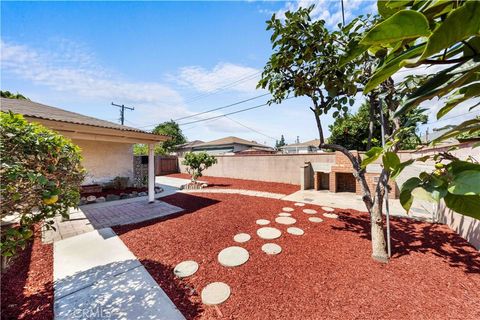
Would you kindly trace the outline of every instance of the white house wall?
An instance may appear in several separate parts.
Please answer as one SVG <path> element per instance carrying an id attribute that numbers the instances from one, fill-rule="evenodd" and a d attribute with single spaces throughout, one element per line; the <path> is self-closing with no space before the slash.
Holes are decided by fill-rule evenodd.
<path id="1" fill-rule="evenodd" d="M 102 183 L 108 182 L 117 176 L 129 177 L 131 183 L 133 178 L 133 145 L 131 144 L 110 142 L 82 140 L 74 140 L 72 141 L 82 149 L 83 162 L 82 163 L 87 171 L 87 176 L 83 184 Z"/>

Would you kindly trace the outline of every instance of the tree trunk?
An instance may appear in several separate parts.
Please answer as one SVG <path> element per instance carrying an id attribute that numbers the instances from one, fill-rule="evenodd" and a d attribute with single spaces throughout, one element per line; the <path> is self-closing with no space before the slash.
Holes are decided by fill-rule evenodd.
<path id="1" fill-rule="evenodd" d="M 370 213 L 371 232 L 372 254 L 372 258 L 377 261 L 385 263 L 389 262 L 388 261 L 388 256 L 386 248 L 386 243 L 384 231 L 384 226 L 382 214 L 383 202 L 383 197 L 376 194 L 375 197 L 374 205 Z"/>
<path id="2" fill-rule="evenodd" d="M 370 103 L 369 112 L 369 132 L 367 144 L 367 150 L 370 150 L 372 146 L 372 142 L 374 127 L 374 117 L 376 98 L 374 94 L 370 94 L 369 97 L 369 105 Z"/>

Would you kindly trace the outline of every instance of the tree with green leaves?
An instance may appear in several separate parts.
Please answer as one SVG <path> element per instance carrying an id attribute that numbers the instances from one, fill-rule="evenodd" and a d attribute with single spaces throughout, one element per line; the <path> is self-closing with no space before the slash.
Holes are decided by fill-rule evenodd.
<path id="1" fill-rule="evenodd" d="M 179 145 L 188 142 L 186 137 L 179 126 L 175 121 L 171 120 L 172 121 L 167 121 L 160 124 L 155 127 L 152 132 L 155 134 L 170 136 L 170 139 L 164 142 L 160 143 L 156 145 L 154 151 L 156 155 L 165 155 L 175 150 L 175 147 Z M 144 144 L 135 144 L 133 150 L 134 155 L 148 155 L 148 146 Z"/>
<path id="2" fill-rule="evenodd" d="M 333 124 L 329 126 L 331 134 L 328 139 L 328 144 L 334 144 L 341 145 L 350 150 L 355 150 L 364 151 L 368 150 L 372 147 L 381 147 L 381 124 L 379 112 L 375 110 L 372 120 L 371 108 L 371 104 L 365 101 L 359 108 L 355 114 L 347 113 L 336 118 Z M 404 128 L 411 127 L 412 130 L 408 131 L 403 137 L 399 145 L 399 150 L 408 150 L 415 149 L 421 142 L 418 133 L 418 124 L 426 123 L 428 117 L 424 114 L 422 109 L 415 108 L 406 115 L 400 118 L 400 125 Z M 389 118 L 387 126 L 394 127 Z M 384 105 L 384 113 L 388 115 L 388 111 Z M 369 124 L 373 124 L 372 128 Z"/>
<path id="3" fill-rule="evenodd" d="M 17 92 L 17 94 L 14 94 L 9 91 L 0 91 L 0 96 L 3 98 L 15 99 L 24 100 L 29 100 L 28 98 L 21 94 Z"/>
<path id="4" fill-rule="evenodd" d="M 278 150 L 282 147 L 286 145 L 284 136 L 283 135 L 282 133 L 280 140 L 277 140 L 275 146 L 276 149 Z"/>
<path id="5" fill-rule="evenodd" d="M 65 137 L 38 124 L 28 122 L 20 115 L 9 113 L 0 112 L 0 152 L 2 156 L 0 171 L 2 182 L 0 186 L 0 191 L 2 202 L 0 209 L 2 219 L 9 215 L 18 215 L 18 223 L 2 229 L 1 242 L 0 247 L 2 256 L 9 257 L 15 254 L 19 248 L 23 248 L 32 237 L 35 225 L 39 223 L 48 229 L 52 227 L 54 217 L 59 214 L 68 219 L 69 207 L 75 207 L 79 204 L 80 195 L 79 188 L 85 176 L 85 171 L 81 164 L 80 149 Z"/>
<path id="6" fill-rule="evenodd" d="M 182 162 L 183 165 L 187 166 L 186 171 L 191 175 L 191 179 L 192 183 L 196 183 L 198 178 L 202 176 L 202 172 L 212 166 L 212 165 L 217 163 L 217 159 L 213 156 L 208 154 L 205 152 L 197 152 L 199 153 L 191 152 L 186 153 Z"/>
<path id="7" fill-rule="evenodd" d="M 378 10 L 382 18 L 358 40 L 349 44 L 356 50 L 350 50 L 344 60 L 351 61 L 366 51 L 382 51 L 382 60 L 364 88 L 366 94 L 402 69 L 438 66 L 443 67 L 431 72 L 427 80 L 415 89 L 396 110 L 396 116 L 404 115 L 424 101 L 437 97 L 443 104 L 436 115 L 439 120 L 460 105 L 470 104 L 469 112 L 479 105 L 480 89 L 480 1 L 378 1 Z M 436 169 L 432 172 L 423 172 L 417 177 L 410 178 L 402 187 L 400 200 L 404 208 L 408 211 L 412 204 L 414 197 L 436 202 L 443 198 L 447 207 L 459 213 L 480 219 L 480 165 L 471 159 L 466 161 L 458 158 L 449 152 L 444 152 L 430 157 L 423 157 L 417 161 L 434 160 Z M 480 118 L 470 118 L 458 125 L 454 125 L 445 133 L 434 140 L 432 144 L 463 134 L 477 134 L 480 130 Z M 392 151 L 387 148 L 371 152 L 372 159 L 384 156 Z M 390 148 L 400 140 L 397 136 Z M 396 170 L 395 165 L 388 169 Z"/>

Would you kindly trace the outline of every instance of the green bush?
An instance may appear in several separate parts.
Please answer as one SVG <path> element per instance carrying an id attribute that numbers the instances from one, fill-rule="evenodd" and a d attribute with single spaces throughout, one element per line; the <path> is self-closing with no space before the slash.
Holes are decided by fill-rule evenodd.
<path id="1" fill-rule="evenodd" d="M 210 155 L 205 152 L 201 152 L 197 153 L 190 152 L 185 155 L 182 164 L 187 166 L 187 171 L 192 177 L 192 182 L 196 182 L 197 179 L 202 176 L 202 172 L 206 169 L 217 163 L 217 159 L 213 156 Z"/>
<path id="2" fill-rule="evenodd" d="M 34 225 L 40 223 L 48 228 L 52 227 L 53 222 L 51 218 L 58 214 L 68 219 L 68 209 L 78 205 L 80 196 L 79 187 L 85 177 L 85 171 L 81 165 L 80 149 L 65 137 L 38 124 L 27 122 L 21 115 L 0 112 L 0 153 L 2 157 L 0 170 L 1 178 L 0 196 L 2 204 L 0 210 L 1 218 L 14 214 L 19 216 L 18 223 L 5 228 L 2 233 L 0 246 L 2 256 L 13 256 L 19 247 L 24 247 L 33 235 Z"/>

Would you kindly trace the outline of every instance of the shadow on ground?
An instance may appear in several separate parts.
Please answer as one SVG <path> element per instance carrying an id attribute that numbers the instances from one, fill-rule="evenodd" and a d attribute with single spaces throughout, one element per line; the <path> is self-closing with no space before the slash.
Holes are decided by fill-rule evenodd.
<path id="1" fill-rule="evenodd" d="M 393 259 L 408 255 L 412 253 L 432 254 L 443 259 L 452 267 L 461 268 L 467 273 L 480 273 L 480 253 L 470 244 L 464 239 L 444 225 L 418 221 L 405 218 L 395 218 L 391 220 L 391 235 L 392 255 Z M 358 233 L 362 238 L 370 240 L 370 223 L 369 216 L 365 213 L 357 213 L 353 214 L 349 212 L 341 211 L 338 219 L 344 223 L 343 227 L 333 226 L 333 230 Z"/>

